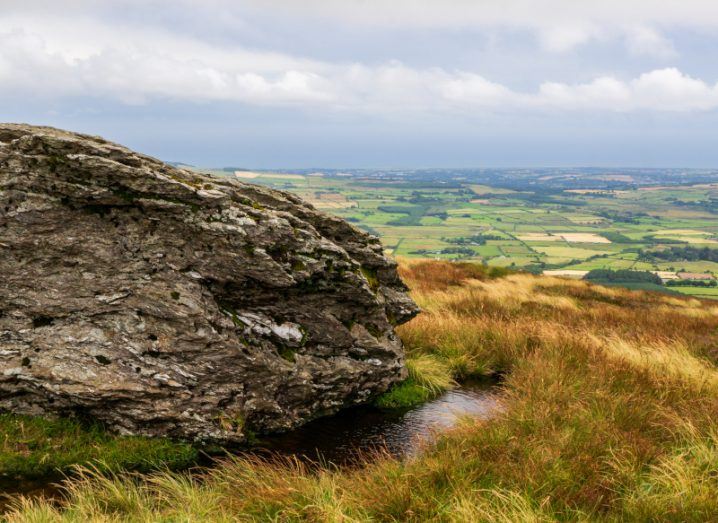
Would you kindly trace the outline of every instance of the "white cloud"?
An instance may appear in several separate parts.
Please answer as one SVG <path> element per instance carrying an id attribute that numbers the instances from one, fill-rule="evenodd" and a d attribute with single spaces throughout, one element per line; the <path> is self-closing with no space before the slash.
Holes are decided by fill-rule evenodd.
<path id="1" fill-rule="evenodd" d="M 618 111 L 631 109 L 632 99 L 632 94 L 629 86 L 623 82 L 611 77 L 600 77 L 588 83 L 572 85 L 554 82 L 546 82 L 541 85 L 538 93 L 533 99 L 534 104 L 545 107 L 552 107 L 566 110 L 589 109 L 612 110 Z"/>
<path id="2" fill-rule="evenodd" d="M 718 108 L 718 86 L 686 75 L 675 68 L 657 69 L 628 80 L 606 75 L 585 83 L 545 82 L 533 90 L 515 91 L 474 71 L 433 68 L 413 68 L 396 61 L 377 65 L 323 62 L 285 54 L 210 43 L 179 32 L 174 33 L 154 27 L 109 25 L 97 19 L 5 16 L 0 25 L 0 94 L 43 97 L 53 99 L 74 96 L 106 98 L 132 104 L 139 104 L 158 99 L 198 102 L 221 101 L 257 105 L 316 107 L 332 110 L 390 114 L 414 112 L 466 113 L 497 110 L 578 111 L 705 111 Z M 558 49 L 573 46 L 593 30 L 589 28 L 582 32 L 555 36 L 551 43 Z M 661 40 L 654 34 L 645 31 L 637 38 L 644 43 Z"/>
<path id="3" fill-rule="evenodd" d="M 351 27 L 428 30 L 433 29 L 477 29 L 481 30 L 516 29 L 533 31 L 544 50 L 566 52 L 592 40 L 616 39 L 624 41 L 630 53 L 641 55 L 653 55 L 663 58 L 675 56 L 675 48 L 664 32 L 671 29 L 718 31 L 718 3 L 714 0 L 602 0 L 390 0 L 201 0 L 176 0 L 169 11 L 177 10 L 196 17 L 209 25 L 225 26 L 229 23 L 246 31 L 250 29 L 243 19 L 249 13 L 263 13 L 271 19 L 291 18 L 298 24 L 311 20 Z M 168 10 L 167 2 L 163 0 L 114 0 L 110 3 L 93 0 L 1 0 L 3 14 L 31 13 L 36 18 L 51 16 L 78 16 L 88 12 L 107 13 L 113 8 L 117 12 L 147 11 L 153 13 Z"/>
<path id="4" fill-rule="evenodd" d="M 708 110 L 718 107 L 718 84 L 711 86 L 700 80 L 692 78 L 683 74 L 675 68 L 668 68 L 650 72 L 642 75 L 629 83 L 638 108 L 660 108 L 667 111 Z"/>
<path id="5" fill-rule="evenodd" d="M 597 36 L 600 33 L 594 28 L 577 24 L 567 24 L 544 28 L 539 31 L 539 37 L 543 47 L 547 50 L 554 52 L 565 52 L 571 50 Z"/>
<path id="6" fill-rule="evenodd" d="M 637 26 L 630 29 L 626 32 L 626 41 L 628 49 L 633 55 L 640 56 L 653 56 L 662 59 L 668 59 L 676 57 L 678 54 L 674 46 L 673 42 L 668 39 L 652 28 L 643 26 Z"/>
<path id="7" fill-rule="evenodd" d="M 290 12 L 292 16 L 324 19 L 353 26 L 361 24 L 371 27 L 422 29 L 494 29 L 507 28 L 533 30 L 544 49 L 563 53 L 594 39 L 623 39 L 631 53 L 642 55 L 653 55 L 663 58 L 675 56 L 673 44 L 658 29 L 718 30 L 718 3 L 714 0 L 630 0 L 510 0 L 492 1 L 458 0 L 347 0 L 336 1 L 316 0 L 248 0 L 248 4 L 260 9 L 273 10 L 281 15 Z M 224 4 L 223 0 L 215 0 L 215 3 Z"/>
<path id="8" fill-rule="evenodd" d="M 702 81 L 690 77 L 673 68 L 667 68 L 649 72 L 627 82 L 608 77 L 599 78 L 589 83 L 572 85 L 548 82 L 541 85 L 539 93 L 533 100 L 538 105 L 563 109 L 603 110 L 622 112 L 642 110 L 680 112 L 718 109 L 718 84 L 711 86 Z"/>
<path id="9" fill-rule="evenodd" d="M 418 28 L 517 27 L 552 28 L 572 25 L 605 27 L 616 26 L 647 26 L 705 28 L 718 28 L 718 3 L 712 0 L 612 0 L 592 1 L 560 0 L 503 0 L 499 1 L 453 0 L 347 0 L 336 1 L 316 0 L 248 0 L 239 4 L 254 6 L 258 9 L 272 9 L 275 13 L 291 12 L 293 16 L 309 16 L 335 20 L 341 23 L 391 27 Z M 225 0 L 211 0 L 216 5 L 238 4 Z"/>
<path id="10" fill-rule="evenodd" d="M 443 79 L 441 82 L 440 92 L 444 99 L 456 102 L 467 102 L 480 105 L 489 106 L 497 106 L 503 103 L 509 102 L 514 95 L 510 90 L 500 84 L 489 81 L 475 73 L 458 72 Z"/>
<path id="11" fill-rule="evenodd" d="M 170 33 L 157 28 L 109 26 L 98 20 L 56 17 L 51 20 L 40 18 L 5 17 L 0 25 L 0 92 L 18 91 L 51 97 L 87 95 L 120 99 L 129 103 L 139 103 L 151 97 L 192 100 L 222 100 L 276 104 L 325 100 L 327 95 L 323 77 L 318 73 L 327 68 L 326 64 L 290 56 L 285 54 L 216 46 L 179 34 Z"/>

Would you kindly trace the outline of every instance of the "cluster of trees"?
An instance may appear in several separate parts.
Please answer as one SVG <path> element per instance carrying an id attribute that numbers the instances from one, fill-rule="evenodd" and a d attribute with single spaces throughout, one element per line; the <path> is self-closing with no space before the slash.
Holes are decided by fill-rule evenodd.
<path id="1" fill-rule="evenodd" d="M 689 243 L 686 241 L 673 238 L 657 238 L 650 236 L 644 236 L 644 240 L 662 244 L 678 244 L 685 245 Z"/>
<path id="2" fill-rule="evenodd" d="M 615 283 L 619 284 L 626 283 L 647 283 L 672 287 L 678 287 L 687 286 L 708 288 L 713 287 L 718 287 L 718 283 L 715 279 L 711 280 L 670 280 L 664 284 L 660 277 L 648 271 L 638 271 L 626 269 L 617 270 L 605 269 L 595 269 L 588 272 L 584 277 L 584 279 L 598 283 Z"/>
<path id="3" fill-rule="evenodd" d="M 670 287 L 675 286 L 681 286 L 704 287 L 718 287 L 718 281 L 714 280 L 670 280 L 666 282 L 666 285 Z"/>
<path id="4" fill-rule="evenodd" d="M 377 207 L 377 211 L 393 214 L 401 214 L 405 215 L 387 222 L 387 225 L 396 226 L 419 226 L 421 225 L 420 221 L 428 209 L 428 205 L 413 205 L 409 206 L 393 205 L 381 205 Z"/>
<path id="5" fill-rule="evenodd" d="M 587 202 L 570 197 L 567 198 L 562 191 L 542 190 L 536 190 L 536 192 L 519 192 L 508 195 L 512 200 L 518 200 L 522 201 L 524 205 L 531 207 L 537 207 L 543 205 L 557 205 L 561 209 L 569 212 L 573 212 L 575 207 L 584 207 L 588 205 Z M 480 196 L 483 198 L 507 198 L 505 194 L 490 194 Z"/>
<path id="6" fill-rule="evenodd" d="M 622 212 L 607 210 L 596 213 L 600 216 L 609 220 L 613 222 L 624 223 L 636 224 L 640 223 L 639 219 L 643 217 L 648 217 L 648 214 L 644 212 L 635 213 L 631 212 Z"/>
<path id="7" fill-rule="evenodd" d="M 406 206 L 398 205 L 379 205 L 376 210 L 391 214 L 401 214 L 405 215 L 387 222 L 387 225 L 396 226 L 421 226 L 420 220 L 425 216 L 433 216 L 445 221 L 448 217 L 448 213 L 444 210 L 440 208 L 433 207 L 426 203 Z"/>
<path id="8" fill-rule="evenodd" d="M 596 282 L 625 283 L 653 283 L 658 285 L 662 285 L 662 281 L 660 277 L 648 271 L 637 271 L 625 269 L 614 270 L 608 269 L 593 269 L 584 276 L 584 279 Z"/>
<path id="9" fill-rule="evenodd" d="M 444 242 L 456 245 L 485 245 L 487 240 L 501 240 L 505 238 L 497 235 L 479 233 L 471 236 L 465 237 L 459 237 L 451 238 L 443 237 L 441 238 Z"/>
<path id="10" fill-rule="evenodd" d="M 674 202 L 675 205 L 685 207 L 692 209 L 710 212 L 714 213 L 718 212 L 718 198 L 712 197 L 707 198 L 709 199 L 698 201 L 686 201 L 678 200 Z"/>
<path id="11" fill-rule="evenodd" d="M 634 243 L 644 243 L 647 241 L 643 239 L 633 239 L 626 236 L 621 233 L 612 231 L 602 231 L 600 234 L 613 243 L 629 244 Z"/>
<path id="12" fill-rule="evenodd" d="M 718 262 L 718 249 L 714 249 L 707 247 L 684 246 L 686 247 L 671 247 L 668 249 L 656 251 L 639 251 L 639 259 L 646 261 L 653 262 L 657 260 L 668 261 L 707 261 Z"/>

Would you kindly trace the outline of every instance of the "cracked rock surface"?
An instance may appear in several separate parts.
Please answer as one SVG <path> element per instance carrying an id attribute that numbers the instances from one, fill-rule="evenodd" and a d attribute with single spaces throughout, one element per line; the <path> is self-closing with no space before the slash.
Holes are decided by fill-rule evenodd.
<path id="1" fill-rule="evenodd" d="M 248 433 L 286 430 L 349 405 L 362 403 L 404 377 L 402 346 L 392 327 L 409 319 L 418 312 L 397 274 L 395 263 L 384 257 L 379 241 L 340 219 L 325 215 L 292 194 L 176 168 L 100 138 L 43 127 L 0 123 L 0 410 L 36 415 L 80 416 L 99 420 L 118 433 L 242 442 Z"/>

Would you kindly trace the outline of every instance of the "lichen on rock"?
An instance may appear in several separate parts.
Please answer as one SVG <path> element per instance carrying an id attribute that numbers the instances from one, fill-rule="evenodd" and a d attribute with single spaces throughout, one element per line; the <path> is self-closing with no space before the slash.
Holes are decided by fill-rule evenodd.
<path id="1" fill-rule="evenodd" d="M 309 420 L 367 400 L 404 377 L 403 350 L 392 326 L 410 319 L 417 311 L 397 273 L 395 263 L 384 256 L 380 241 L 344 221 L 318 211 L 292 194 L 173 167 L 100 138 L 43 127 L 0 123 L 0 410 L 36 415 L 87 416 L 120 433 L 219 441 L 243 441 L 247 431 L 266 432 L 290 429 Z"/>

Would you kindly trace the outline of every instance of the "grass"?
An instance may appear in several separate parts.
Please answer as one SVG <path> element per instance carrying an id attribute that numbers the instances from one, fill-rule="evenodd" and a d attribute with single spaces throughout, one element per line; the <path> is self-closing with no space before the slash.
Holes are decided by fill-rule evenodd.
<path id="1" fill-rule="evenodd" d="M 423 353 L 418 353 L 407 357 L 406 364 L 408 375 L 407 380 L 395 386 L 386 393 L 378 397 L 375 401 L 376 406 L 387 409 L 405 409 L 425 402 L 456 385 L 453 370 L 445 358 L 436 355 Z"/>
<path id="2" fill-rule="evenodd" d="M 436 396 L 437 393 L 410 378 L 393 387 L 387 392 L 378 397 L 374 402 L 377 407 L 384 409 L 406 409 L 424 403 Z"/>
<path id="3" fill-rule="evenodd" d="M 466 419 L 417 455 L 403 461 L 383 456 L 356 469 L 312 468 L 293 460 L 268 461 L 255 457 L 236 457 L 205 473 L 110 474 L 91 470 L 66 483 L 67 499 L 59 506 L 43 500 L 16 499 L 7 522 L 44 521 L 432 521 L 451 522 L 476 521 L 716 521 L 718 515 L 718 309 L 713 302 L 593 285 L 588 282 L 518 274 L 489 279 L 483 270 L 426 261 L 402 265 L 402 273 L 425 312 L 399 329 L 413 366 L 411 382 L 427 390 L 452 378 L 502 372 L 502 412 L 489 422 Z"/>
<path id="4" fill-rule="evenodd" d="M 430 392 L 437 393 L 452 388 L 455 383 L 452 377 L 452 369 L 443 358 L 430 354 L 417 354 L 407 359 L 406 365 L 410 379 Z"/>
<path id="5" fill-rule="evenodd" d="M 430 317 L 425 315 L 413 321 L 411 329 L 400 330 L 407 350 L 406 364 L 409 376 L 407 380 L 397 385 L 375 400 L 375 404 L 381 408 L 394 409 L 408 408 L 425 402 L 454 387 L 457 379 L 463 379 L 476 375 L 482 376 L 491 373 L 485 368 L 477 369 L 475 364 L 471 366 L 469 353 L 452 339 L 446 339 L 441 342 L 429 338 L 425 329 L 432 327 Z M 421 292 L 452 289 L 460 287 L 466 280 L 478 281 L 499 278 L 510 273 L 506 269 L 465 262 L 456 263 L 417 261 L 402 259 L 402 276 L 415 282 L 415 298 Z M 464 330 L 460 324 L 455 326 L 456 336 L 471 336 L 471 332 Z M 431 341 L 434 348 L 430 351 L 424 351 L 422 345 L 424 341 Z M 421 338 L 416 340 L 415 334 L 420 334 Z"/>
<path id="6" fill-rule="evenodd" d="M 452 388 L 456 385 L 454 370 L 445 358 L 430 354 L 418 353 L 407 358 L 406 363 L 409 377 L 403 382 L 395 386 L 386 393 L 378 397 L 375 401 L 376 406 L 387 409 L 405 409 L 423 403 Z"/>
<path id="7" fill-rule="evenodd" d="M 198 451 L 189 444 L 162 439 L 154 439 L 138 437 L 118 437 L 110 435 L 98 425 L 86 425 L 74 420 L 64 419 L 51 420 L 0 413 L 0 479 L 17 477 L 34 478 L 68 472 L 77 464 L 92 464 L 102 470 L 132 470 L 147 471 L 159 468 L 184 468 L 197 460 Z"/>

